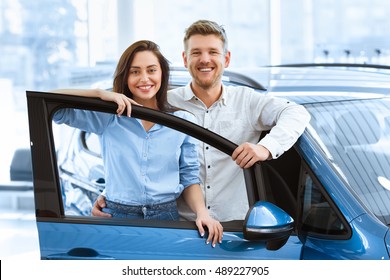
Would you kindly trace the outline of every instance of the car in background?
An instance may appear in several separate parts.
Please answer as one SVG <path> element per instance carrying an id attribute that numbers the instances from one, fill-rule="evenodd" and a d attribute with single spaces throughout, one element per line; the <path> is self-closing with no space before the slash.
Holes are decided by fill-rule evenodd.
<path id="1" fill-rule="evenodd" d="M 42 259 L 290 259 L 365 259 L 388 260 L 390 247 L 390 152 L 387 148 L 390 143 L 390 76 L 386 68 L 382 72 L 365 65 L 286 65 L 239 70 L 225 73 L 224 83 L 250 86 L 256 89 L 256 94 L 269 94 L 286 98 L 305 106 L 312 118 L 310 124 L 295 145 L 278 159 L 256 164 L 253 168 L 244 170 L 249 203 L 251 207 L 245 220 L 224 222 L 224 240 L 215 249 L 205 245 L 199 237 L 194 223 L 186 221 L 151 221 L 90 217 L 90 210 L 96 197 L 104 188 L 104 171 L 100 155 L 99 141 L 95 135 L 73 129 L 67 132 L 52 123 L 51 117 L 56 110 L 66 107 L 115 113 L 116 105 L 95 99 L 36 92 L 27 92 L 37 225 Z M 238 143 L 234 143 L 198 126 L 160 112 L 134 106 L 134 117 L 147 119 L 174 128 L 197 138 L 230 155 Z M 186 71 L 173 69 L 171 77 L 171 87 L 186 85 L 190 78 Z"/>

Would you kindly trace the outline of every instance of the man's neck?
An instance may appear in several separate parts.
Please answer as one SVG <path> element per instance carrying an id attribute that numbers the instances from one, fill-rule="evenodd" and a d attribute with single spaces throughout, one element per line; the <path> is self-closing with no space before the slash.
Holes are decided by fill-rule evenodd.
<path id="1" fill-rule="evenodd" d="M 222 93 L 222 84 L 219 84 L 219 86 L 209 87 L 211 88 L 203 88 L 198 86 L 194 86 L 192 82 L 191 84 L 191 88 L 196 97 L 197 97 L 205 104 L 207 108 L 211 107 L 220 97 Z"/>

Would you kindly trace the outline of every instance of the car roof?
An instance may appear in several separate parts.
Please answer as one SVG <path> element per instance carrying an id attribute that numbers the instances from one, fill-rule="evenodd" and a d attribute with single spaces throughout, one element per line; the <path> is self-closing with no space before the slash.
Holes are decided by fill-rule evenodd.
<path id="1" fill-rule="evenodd" d="M 240 70 L 245 74 L 263 84 L 270 94 L 287 98 L 293 101 L 301 104 L 358 99 L 382 98 L 390 95 L 390 72 L 371 68 L 353 67 L 326 67 L 310 66 L 306 67 L 292 66 L 280 66 L 275 67 L 267 67 L 247 69 Z"/>

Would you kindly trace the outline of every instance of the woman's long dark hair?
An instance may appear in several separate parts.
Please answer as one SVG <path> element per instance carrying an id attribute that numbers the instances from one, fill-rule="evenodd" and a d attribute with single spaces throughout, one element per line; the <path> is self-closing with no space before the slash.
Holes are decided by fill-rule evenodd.
<path id="1" fill-rule="evenodd" d="M 161 82 L 161 86 L 156 95 L 157 103 L 158 108 L 162 111 L 167 112 L 176 111 L 167 103 L 167 95 L 169 79 L 169 61 L 164 57 L 160 51 L 159 46 L 155 43 L 151 41 L 147 40 L 142 40 L 134 43 L 127 48 L 122 55 L 119 61 L 114 75 L 113 88 L 114 92 L 122 93 L 129 97 L 129 98 L 133 98 L 133 95 L 130 91 L 127 82 L 129 75 L 131 63 L 133 62 L 134 57 L 137 52 L 145 51 L 149 51 L 153 53 L 158 59 L 162 72 Z"/>

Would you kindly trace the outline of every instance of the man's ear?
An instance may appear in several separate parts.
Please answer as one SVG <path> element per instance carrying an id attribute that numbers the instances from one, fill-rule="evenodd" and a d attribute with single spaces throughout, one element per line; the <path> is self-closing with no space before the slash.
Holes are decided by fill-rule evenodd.
<path id="1" fill-rule="evenodd" d="M 227 68 L 229 66 L 231 57 L 231 52 L 229 51 L 228 50 L 225 56 L 225 68 Z"/>
<path id="2" fill-rule="evenodd" d="M 182 53 L 183 63 L 184 61 L 184 65 L 187 69 L 188 62 L 187 64 L 187 56 L 185 51 L 183 51 Z"/>

